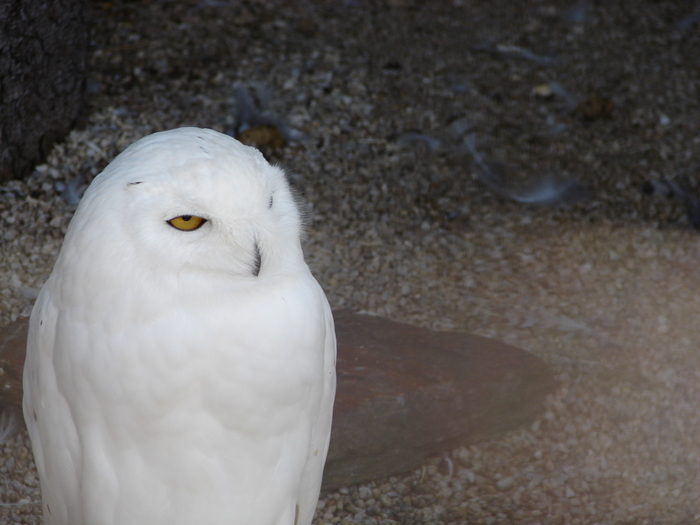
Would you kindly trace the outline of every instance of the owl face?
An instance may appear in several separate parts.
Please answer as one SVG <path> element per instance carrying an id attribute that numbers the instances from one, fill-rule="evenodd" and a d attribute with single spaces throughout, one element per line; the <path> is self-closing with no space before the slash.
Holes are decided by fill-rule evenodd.
<path id="1" fill-rule="evenodd" d="M 82 260 L 104 260 L 114 272 L 131 268 L 150 269 L 157 273 L 205 273 L 210 277 L 217 274 L 239 279 L 255 279 L 278 272 L 284 272 L 304 264 L 300 244 L 300 215 L 283 172 L 268 163 L 258 151 L 217 132 L 192 128 L 183 128 L 151 135 L 130 146 L 101 173 L 86 192 L 69 229 L 65 245 L 81 253 L 89 252 L 93 256 Z"/>
<path id="2" fill-rule="evenodd" d="M 225 294 L 250 292 L 259 293 L 262 288 L 272 289 L 282 280 L 308 273 L 300 242 L 301 221 L 299 211 L 282 170 L 269 164 L 258 151 L 216 131 L 194 128 L 182 128 L 151 135 L 131 145 L 97 176 L 84 194 L 69 227 L 53 273 L 63 276 L 52 298 L 61 307 L 72 308 L 72 315 L 83 320 L 108 318 L 115 326 L 138 319 L 152 319 L 162 314 L 170 305 L 191 302 L 205 296 L 213 301 Z"/>

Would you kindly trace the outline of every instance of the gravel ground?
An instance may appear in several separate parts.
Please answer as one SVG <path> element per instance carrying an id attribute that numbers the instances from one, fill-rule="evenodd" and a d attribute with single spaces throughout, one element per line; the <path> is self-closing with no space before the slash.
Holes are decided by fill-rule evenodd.
<path id="1" fill-rule="evenodd" d="M 315 524 L 609 523 L 700 524 L 700 277 L 697 270 L 700 239 L 678 201 L 641 193 L 648 179 L 675 180 L 694 193 L 700 172 L 700 8 L 683 1 L 558 2 L 542 0 L 453 2 L 397 0 L 298 3 L 269 1 L 177 1 L 97 3 L 87 119 L 26 182 L 10 181 L 0 188 L 0 322 L 4 324 L 28 312 L 36 291 L 47 277 L 73 210 L 68 194 L 93 177 L 126 145 L 151 132 L 189 124 L 228 132 L 236 127 L 236 85 L 270 98 L 266 109 L 305 137 L 266 154 L 289 169 L 291 182 L 308 201 L 308 258 L 333 307 L 372 311 L 394 319 L 434 328 L 466 331 L 499 339 L 528 350 L 550 363 L 562 384 L 537 421 L 500 439 L 454 450 L 428 461 L 416 472 L 322 494 Z M 39 489 L 25 432 L 4 443 L 0 466 L 0 522 L 39 524 Z M 574 180 L 587 188 L 577 203 L 553 207 L 528 207 L 507 198 L 536 183 Z M 465 145 L 465 137 L 490 166 L 481 170 Z M 503 178 L 495 184 L 499 196 L 483 184 L 485 174 Z"/>

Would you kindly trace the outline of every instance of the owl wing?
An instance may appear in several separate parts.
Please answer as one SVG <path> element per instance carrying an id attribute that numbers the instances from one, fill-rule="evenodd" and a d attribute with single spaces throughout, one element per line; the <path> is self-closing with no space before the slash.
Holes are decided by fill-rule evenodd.
<path id="1" fill-rule="evenodd" d="M 53 304 L 48 282 L 38 297 L 31 315 L 23 380 L 23 411 L 33 448 L 34 458 L 40 477 L 43 502 L 44 525 L 83 524 L 82 510 L 78 503 L 79 493 L 79 477 L 82 461 L 77 430 L 68 404 L 57 382 L 54 357 L 58 308 Z"/>
<path id="2" fill-rule="evenodd" d="M 326 335 L 325 334 L 323 392 L 317 421 L 313 429 L 309 453 L 301 481 L 298 503 L 299 508 L 296 525 L 308 525 L 312 522 L 322 482 L 323 469 L 325 463 L 331 434 L 332 412 L 336 387 L 336 375 L 335 371 L 336 357 L 336 339 L 333 319 L 331 309 L 321 290 L 320 292 L 323 298 Z"/>

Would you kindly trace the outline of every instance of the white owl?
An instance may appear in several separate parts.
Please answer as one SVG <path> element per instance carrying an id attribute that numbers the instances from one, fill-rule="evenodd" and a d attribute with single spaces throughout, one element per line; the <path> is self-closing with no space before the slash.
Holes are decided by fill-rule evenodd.
<path id="1" fill-rule="evenodd" d="M 32 311 L 24 377 L 24 412 L 41 481 L 45 525 L 279 525 L 310 525 L 315 510 L 329 440 L 335 385 L 335 335 L 331 311 L 323 292 L 304 261 L 300 240 L 301 216 L 282 171 L 268 164 L 259 152 L 211 129 L 183 128 L 150 135 L 127 148 L 89 186 L 71 222 L 54 268 Z"/>

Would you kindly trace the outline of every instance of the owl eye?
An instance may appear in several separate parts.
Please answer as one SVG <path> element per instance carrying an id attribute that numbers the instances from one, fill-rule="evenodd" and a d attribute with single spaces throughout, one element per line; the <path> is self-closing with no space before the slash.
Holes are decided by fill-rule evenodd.
<path id="1" fill-rule="evenodd" d="M 203 218 L 198 216 L 188 215 L 182 215 L 167 221 L 168 224 L 177 229 L 183 231 L 192 231 L 197 229 L 203 225 L 207 220 Z"/>

